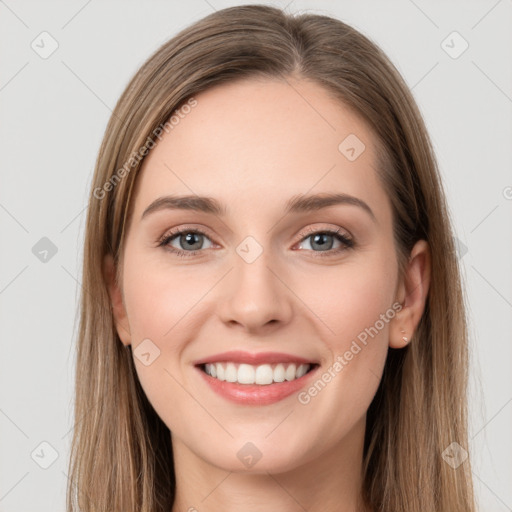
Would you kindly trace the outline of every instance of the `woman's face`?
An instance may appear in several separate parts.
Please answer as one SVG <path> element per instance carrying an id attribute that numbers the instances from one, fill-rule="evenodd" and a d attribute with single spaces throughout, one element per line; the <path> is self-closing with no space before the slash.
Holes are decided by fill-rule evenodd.
<path id="1" fill-rule="evenodd" d="M 361 445 L 366 411 L 378 387 L 392 333 L 399 332 L 400 284 L 393 236 L 391 203 L 378 179 L 373 135 L 361 120 L 317 85 L 303 81 L 284 82 L 252 79 L 217 86 L 194 97 L 197 101 L 148 154 L 137 182 L 133 210 L 124 252 L 121 286 L 123 302 L 115 305 L 116 324 L 122 342 L 131 344 L 138 377 L 151 404 L 172 433 L 173 445 L 199 460 L 232 471 L 287 471 L 327 453 L 336 454 Z M 323 204 L 312 196 L 330 197 L 337 193 L 339 200 Z M 176 202 L 178 196 L 189 196 L 188 201 Z M 174 203 L 161 199 L 173 196 Z"/>

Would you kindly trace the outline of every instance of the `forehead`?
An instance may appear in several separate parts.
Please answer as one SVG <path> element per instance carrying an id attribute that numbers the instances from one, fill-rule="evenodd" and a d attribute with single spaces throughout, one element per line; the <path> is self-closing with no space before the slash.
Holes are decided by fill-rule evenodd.
<path id="1" fill-rule="evenodd" d="M 343 192 L 373 203 L 385 200 L 385 194 L 377 177 L 374 135 L 362 119 L 318 84 L 306 81 L 257 79 L 246 79 L 213 87 L 195 96 L 197 106 L 182 112 L 177 123 L 161 139 L 145 158 L 136 186 L 135 215 L 140 217 L 142 210 L 155 198 L 168 194 L 196 194 L 217 197 L 230 208 L 248 208 L 257 213 L 263 203 L 270 205 L 281 205 L 290 197 L 297 194 L 329 192 Z"/>

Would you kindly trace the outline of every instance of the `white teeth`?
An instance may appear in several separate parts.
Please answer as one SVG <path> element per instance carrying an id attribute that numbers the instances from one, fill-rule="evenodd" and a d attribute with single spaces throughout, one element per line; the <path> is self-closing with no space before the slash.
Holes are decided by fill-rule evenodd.
<path id="1" fill-rule="evenodd" d="M 246 364 L 240 364 L 238 370 L 238 377 L 237 381 L 242 384 L 251 384 L 255 383 L 255 372 L 254 368 L 250 365 Z"/>
<path id="2" fill-rule="evenodd" d="M 296 375 L 296 365 L 294 364 L 290 364 L 286 369 L 285 374 L 285 378 L 287 381 L 291 381 L 295 379 Z"/>
<path id="3" fill-rule="evenodd" d="M 274 369 L 273 374 L 273 378 L 274 382 L 283 382 L 285 379 L 285 368 L 283 364 L 279 363 Z"/>
<path id="4" fill-rule="evenodd" d="M 226 367 L 225 376 L 225 380 L 228 382 L 236 382 L 238 377 L 238 373 L 235 364 L 231 363 L 227 363 Z"/>
<path id="5" fill-rule="evenodd" d="M 308 370 L 308 365 L 304 364 L 302 364 L 297 368 L 296 377 L 299 378 L 306 374 Z"/>
<path id="6" fill-rule="evenodd" d="M 255 382 L 260 385 L 272 384 L 273 380 L 273 371 L 271 365 L 267 364 L 257 366 L 255 373 Z"/>
<path id="7" fill-rule="evenodd" d="M 265 385 L 287 381 L 292 381 L 305 375 L 311 368 L 311 364 L 302 364 L 298 366 L 293 363 L 279 363 L 275 365 L 266 364 L 255 366 L 247 364 L 241 364 L 229 362 L 225 363 L 212 363 L 204 365 L 204 369 L 207 374 L 222 381 L 235 382 L 242 384 L 250 384 Z"/>
<path id="8" fill-rule="evenodd" d="M 215 377 L 222 381 L 226 380 L 225 379 L 225 371 L 223 366 L 221 365 L 211 364 L 209 365 L 205 365 L 215 368 L 215 370 L 210 372 L 206 372 L 208 373 L 213 377 Z M 213 374 L 216 373 L 216 375 Z"/>

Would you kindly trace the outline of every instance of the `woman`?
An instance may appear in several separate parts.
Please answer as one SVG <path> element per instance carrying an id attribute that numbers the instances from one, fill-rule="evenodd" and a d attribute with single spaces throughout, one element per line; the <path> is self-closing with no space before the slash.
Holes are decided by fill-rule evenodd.
<path id="1" fill-rule="evenodd" d="M 422 118 L 402 78 L 380 49 L 357 31 L 336 19 L 310 14 L 292 16 L 267 5 L 223 9 L 197 22 L 163 45 L 134 76 L 113 112 L 99 153 L 88 211 L 76 380 L 76 415 L 67 510 L 152 511 L 211 510 L 474 511 L 466 428 L 466 321 L 452 233 L 434 154 Z"/>

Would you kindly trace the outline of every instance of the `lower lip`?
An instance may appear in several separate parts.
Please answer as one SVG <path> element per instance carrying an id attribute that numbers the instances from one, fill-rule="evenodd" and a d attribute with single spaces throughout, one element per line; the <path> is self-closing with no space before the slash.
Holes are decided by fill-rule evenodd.
<path id="1" fill-rule="evenodd" d="M 243 384 L 221 381 L 205 373 L 200 367 L 196 367 L 208 385 L 217 393 L 223 397 L 235 403 L 247 405 L 267 405 L 275 403 L 289 396 L 303 388 L 312 375 L 318 370 L 319 366 L 316 366 L 306 374 L 299 378 L 292 381 L 287 381 L 265 385 Z"/>

